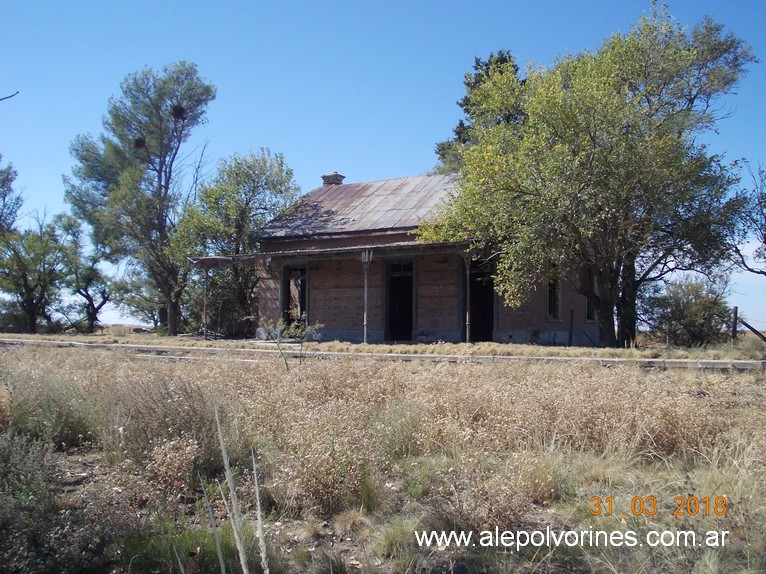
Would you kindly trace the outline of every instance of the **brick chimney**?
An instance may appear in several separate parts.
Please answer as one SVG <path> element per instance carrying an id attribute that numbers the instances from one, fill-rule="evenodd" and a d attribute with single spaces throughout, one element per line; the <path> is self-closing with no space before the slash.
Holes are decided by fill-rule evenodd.
<path id="1" fill-rule="evenodd" d="M 338 185 L 342 184 L 343 180 L 345 177 L 336 171 L 331 174 L 326 174 L 321 176 L 323 181 L 323 185 Z"/>

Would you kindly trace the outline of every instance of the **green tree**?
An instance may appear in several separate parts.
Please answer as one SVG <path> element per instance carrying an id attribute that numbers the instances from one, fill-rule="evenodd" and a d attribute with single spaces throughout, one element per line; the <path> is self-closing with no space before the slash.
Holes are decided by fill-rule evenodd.
<path id="1" fill-rule="evenodd" d="M 494 74 L 468 95 L 474 120 L 474 143 L 464 149 L 461 190 L 438 220 L 421 231 L 422 240 L 457 239 L 470 241 L 475 252 L 496 262 L 495 285 L 511 306 L 524 302 L 536 281 L 565 276 L 596 305 L 602 345 L 627 346 L 635 342 L 637 296 L 642 286 L 661 279 L 675 270 L 706 269 L 729 255 L 725 247 L 733 235 L 744 202 L 730 191 L 737 179 L 726 164 L 696 139 L 714 126 L 720 97 L 731 92 L 754 58 L 748 46 L 708 18 L 689 31 L 673 22 L 665 10 L 656 10 L 651 17 L 641 19 L 628 33 L 611 36 L 597 51 L 560 59 L 551 69 L 530 69 L 522 82 L 514 73 Z M 491 122 L 509 110 L 521 110 L 513 122 Z"/>
<path id="2" fill-rule="evenodd" d="M 180 242 L 179 248 L 188 255 L 217 255 L 233 256 L 230 264 L 215 271 L 208 287 L 209 308 L 215 312 L 219 321 L 227 316 L 230 334 L 238 336 L 251 336 L 254 325 L 253 318 L 257 316 L 258 268 L 240 256 L 256 253 L 259 249 L 259 235 L 266 223 L 293 204 L 299 195 L 300 190 L 282 154 L 273 154 L 263 147 L 258 153 L 236 154 L 220 163 L 215 179 L 200 188 L 196 203 L 188 207 L 180 224 L 177 237 Z"/>
<path id="3" fill-rule="evenodd" d="M 65 251 L 62 285 L 67 288 L 74 297 L 74 301 L 70 305 L 77 314 L 77 319 L 73 322 L 76 328 L 87 333 L 94 333 L 100 312 L 113 297 L 112 278 L 101 269 L 108 257 L 104 245 L 89 246 L 82 224 L 78 219 L 70 215 L 62 214 L 55 219 Z"/>
<path id="4" fill-rule="evenodd" d="M 171 239 L 187 195 L 182 190 L 184 158 L 180 150 L 195 128 L 204 122 L 207 106 L 215 98 L 215 88 L 199 76 L 196 66 L 184 61 L 163 68 L 159 73 L 149 68 L 127 76 L 121 85 L 121 97 L 110 99 L 104 123 L 105 132 L 97 141 L 89 136 L 78 136 L 70 149 L 77 163 L 71 179 L 66 179 L 66 197 L 75 215 L 92 225 L 94 243 L 108 246 L 112 255 L 129 257 L 151 280 L 163 300 L 163 322 L 167 322 L 167 334 L 177 335 L 180 321 L 180 301 L 189 275 L 185 261 L 177 259 L 171 247 Z"/>
<path id="5" fill-rule="evenodd" d="M 474 61 L 473 72 L 465 73 L 464 82 L 466 94 L 458 103 L 464 114 L 466 119 L 460 119 L 453 131 L 453 138 L 436 144 L 436 152 L 438 159 L 438 164 L 435 171 L 439 173 L 449 173 L 458 172 L 463 166 L 462 152 L 469 146 L 474 143 L 474 129 L 478 121 L 485 126 L 502 123 L 517 123 L 523 110 L 512 102 L 512 106 L 505 108 L 498 106 L 498 113 L 491 117 L 487 117 L 480 114 L 473 96 L 479 88 L 491 79 L 498 81 L 505 79 L 515 82 L 519 81 L 518 75 L 519 69 L 514 58 L 508 50 L 500 50 L 497 54 L 491 53 L 486 61 L 476 56 Z M 508 74 L 508 79 L 499 77 Z"/>
<path id="6" fill-rule="evenodd" d="M 0 167 L 0 234 L 3 234 L 12 229 L 15 224 L 18 212 L 22 204 L 22 196 L 14 190 L 13 186 L 17 173 L 11 164 L 4 167 Z M 0 163 L 2 160 L 2 154 L 0 154 Z"/>
<path id="7" fill-rule="evenodd" d="M 59 237 L 56 226 L 38 218 L 31 227 L 23 231 L 11 231 L 3 234 L 0 240 L 0 290 L 11 296 L 14 310 L 20 316 L 25 332 L 36 333 L 41 319 L 50 325 L 53 324 L 52 310 L 57 300 L 63 273 L 66 250 Z"/>
<path id="8" fill-rule="evenodd" d="M 729 277 L 725 274 L 719 274 L 715 280 L 705 280 L 689 275 L 671 281 L 662 289 L 656 288 L 654 293 L 642 299 L 642 319 L 647 325 L 651 334 L 666 341 L 669 346 L 699 347 L 726 342 L 730 331 L 727 327 L 731 320 L 731 311 L 727 303 L 729 291 Z"/>
<path id="9" fill-rule="evenodd" d="M 158 328 L 161 324 L 159 310 L 164 302 L 151 279 L 138 269 L 133 268 L 128 270 L 122 278 L 114 280 L 112 287 L 113 301 L 118 308 L 130 315 L 151 323 L 154 328 Z"/>
<path id="10" fill-rule="evenodd" d="M 742 242 L 754 241 L 754 248 L 752 254 L 748 255 L 741 244 L 735 243 L 731 247 L 735 255 L 735 262 L 742 269 L 766 277 L 766 172 L 761 165 L 755 172 L 747 165 L 752 181 L 752 188 L 748 194 L 746 208 L 742 211 L 740 220 L 742 233 L 740 238 Z"/>

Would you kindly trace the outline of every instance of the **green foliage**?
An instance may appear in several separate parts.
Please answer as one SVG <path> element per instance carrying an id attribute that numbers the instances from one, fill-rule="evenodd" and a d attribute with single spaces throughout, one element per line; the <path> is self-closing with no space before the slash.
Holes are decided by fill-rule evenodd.
<path id="1" fill-rule="evenodd" d="M 296 310 L 291 312 L 288 320 L 281 318 L 274 324 L 267 324 L 264 326 L 266 330 L 268 338 L 276 343 L 279 351 L 284 363 L 286 370 L 289 371 L 288 357 L 283 346 L 284 342 L 299 343 L 299 361 L 303 363 L 303 357 L 304 345 L 310 341 L 317 341 L 321 339 L 321 331 L 324 326 L 324 324 L 317 322 L 309 326 L 305 312 L 301 314 Z"/>
<path id="2" fill-rule="evenodd" d="M 85 392 L 78 385 L 45 376 L 31 376 L 22 380 L 2 375 L 10 394 L 9 405 L 9 431 L 42 441 L 57 448 L 66 448 L 90 444 L 100 432 L 100 423 L 87 405 Z"/>
<path id="3" fill-rule="evenodd" d="M 726 302 L 729 292 L 728 277 L 724 276 L 716 280 L 703 280 L 690 276 L 686 276 L 668 283 L 663 290 L 659 290 L 645 298 L 643 319 L 649 326 L 652 333 L 672 346 L 699 347 L 724 343 L 731 332 L 727 328 L 731 321 L 731 311 Z"/>
<path id="4" fill-rule="evenodd" d="M 169 520 L 164 524 L 158 524 L 148 531 L 131 533 L 123 542 L 122 557 L 122 566 L 135 574 L 178 571 L 177 553 L 186 572 L 193 573 L 209 573 L 220 572 L 218 555 L 213 534 L 206 529 L 190 527 L 180 528 Z M 218 527 L 220 535 L 221 549 L 228 572 L 238 573 L 243 571 L 239 565 L 239 554 L 235 543 L 232 529 L 228 523 L 224 523 Z M 253 550 L 247 554 L 248 570 L 253 573 L 261 572 L 259 554 Z M 271 572 L 285 572 L 280 567 Z M 274 558 L 273 563 L 279 563 Z"/>
<path id="5" fill-rule="evenodd" d="M 270 329 L 272 339 L 280 341 L 286 341 L 297 342 L 302 344 L 311 341 L 318 341 L 321 337 L 321 329 L 325 326 L 317 321 L 313 324 L 308 324 L 306 314 L 297 314 L 297 312 L 293 312 L 289 320 L 280 319 L 272 329 Z"/>
<path id="6" fill-rule="evenodd" d="M 461 119 L 453 130 L 454 138 L 436 144 L 436 150 L 439 162 L 435 171 L 441 173 L 458 172 L 463 166 L 462 152 L 476 141 L 474 133 L 477 124 L 487 126 L 493 123 L 516 122 L 521 110 L 513 104 L 509 107 L 498 106 L 499 113 L 491 114 L 489 118 L 482 113 L 483 103 L 476 98 L 479 88 L 488 81 L 517 81 L 519 69 L 512 54 L 505 50 L 500 50 L 497 54 L 491 53 L 486 61 L 477 57 L 474 62 L 473 73 L 466 73 L 464 79 L 466 94 L 458 103 L 467 118 Z"/>
<path id="7" fill-rule="evenodd" d="M 20 194 L 13 189 L 13 184 L 17 175 L 17 173 L 11 164 L 4 167 L 0 167 L 0 234 L 3 234 L 12 229 L 15 223 L 18 212 L 23 202 Z M 2 161 L 2 154 L 0 154 L 0 161 Z"/>
<path id="8" fill-rule="evenodd" d="M 236 154 L 220 163 L 216 177 L 211 183 L 202 186 L 198 194 L 198 201 L 185 214 L 185 223 L 192 234 L 196 233 L 202 242 L 203 252 L 211 254 L 226 254 L 233 255 L 255 251 L 259 243 L 259 233 L 265 224 L 289 207 L 298 197 L 300 190 L 294 180 L 293 171 L 288 167 L 282 154 L 272 154 L 270 150 L 263 148 L 259 152 L 242 155 Z"/>
<path id="9" fill-rule="evenodd" d="M 100 265 L 108 259 L 104 245 L 95 245 L 88 251 L 82 223 L 71 215 L 62 214 L 57 217 L 56 221 L 65 251 L 62 283 L 76 299 L 61 310 L 73 326 L 80 332 L 93 333 L 98 322 L 98 317 L 102 309 L 113 297 L 113 282 Z"/>
<path id="10" fill-rule="evenodd" d="M 263 148 L 257 153 L 235 155 L 221 162 L 217 175 L 212 182 L 201 187 L 195 203 L 188 206 L 173 240 L 174 249 L 182 256 L 220 255 L 233 256 L 231 264 L 216 268 L 210 275 L 208 285 L 208 323 L 230 335 L 239 336 L 253 336 L 257 327 L 259 269 L 250 261 L 237 257 L 255 253 L 259 250 L 259 236 L 266 223 L 291 206 L 298 197 L 300 190 L 282 154 L 274 154 Z M 202 316 L 202 300 L 194 300 L 197 316 Z"/>
<path id="11" fill-rule="evenodd" d="M 156 328 L 160 326 L 159 310 L 164 304 L 161 294 L 157 291 L 151 279 L 137 268 L 133 267 L 128 269 L 123 277 L 113 282 L 113 300 L 121 310 L 150 324 Z"/>
<path id="12" fill-rule="evenodd" d="M 379 529 L 374 541 L 374 550 L 380 555 L 393 558 L 402 558 L 409 557 L 415 554 L 416 547 L 413 533 L 422 527 L 420 517 L 401 515 L 393 518 Z"/>
<path id="13" fill-rule="evenodd" d="M 108 547 L 117 534 L 123 534 L 126 524 L 119 520 L 101 521 L 96 504 L 91 503 L 90 515 L 80 510 L 75 511 L 61 504 L 50 488 L 56 482 L 55 469 L 48 445 L 20 435 L 0 434 L 0 562 L 3 572 L 23 572 L 27 574 L 43 574 L 54 571 L 64 574 L 109 572 L 114 557 Z"/>
<path id="14" fill-rule="evenodd" d="M 346 574 L 351 571 L 347 566 L 342 556 L 337 553 L 317 552 L 312 554 L 310 570 L 307 571 L 311 574 Z"/>
<path id="15" fill-rule="evenodd" d="M 0 521 L 0 532 L 6 529 L 15 519 L 14 515 L 20 512 L 29 514 L 28 518 L 34 518 L 34 514 L 46 512 L 52 508 L 54 499 L 47 486 L 51 478 L 50 450 L 47 444 L 20 434 L 2 433 L 0 437 L 0 499 L 2 499 Z"/>
<path id="16" fill-rule="evenodd" d="M 754 249 L 752 254 L 748 255 L 740 245 L 734 244 L 732 248 L 736 255 L 736 262 L 741 269 L 766 277 L 766 172 L 763 167 L 759 165 L 757 171 L 746 165 L 752 179 L 752 188 L 747 197 L 748 203 L 741 215 L 742 237 L 743 242 L 749 239 L 754 241 Z"/>
<path id="17" fill-rule="evenodd" d="M 55 225 L 39 219 L 34 222 L 33 226 L 23 231 L 10 231 L 0 235 L 0 290 L 12 296 L 11 312 L 17 316 L 16 321 L 23 326 L 23 330 L 30 333 L 36 333 L 42 320 L 51 326 L 54 322 L 52 312 L 64 274 L 64 264 L 66 257 L 66 251 Z"/>
<path id="18" fill-rule="evenodd" d="M 748 46 L 708 18 L 687 32 L 661 8 L 622 34 L 607 39 L 599 50 L 561 58 L 551 69 L 529 68 L 523 81 L 513 73 L 513 63 L 506 63 L 507 73 L 490 74 L 467 94 L 474 143 L 462 149 L 462 189 L 437 221 L 421 229 L 420 238 L 426 240 L 467 240 L 478 256 L 491 257 L 496 264 L 495 285 L 510 305 L 522 304 L 538 281 L 565 276 L 596 305 L 602 345 L 632 345 L 636 334 L 636 296 L 642 284 L 657 281 L 676 269 L 708 269 L 730 255 L 726 247 L 736 234 L 737 220 L 745 201 L 730 192 L 738 178 L 723 161 L 696 141 L 699 134 L 715 126 L 715 111 L 721 96 L 732 92 L 748 64 L 755 60 Z"/>
<path id="19" fill-rule="evenodd" d="M 215 97 L 215 88 L 199 76 L 195 64 L 180 62 L 163 68 L 159 73 L 149 68 L 127 76 L 121 85 L 121 97 L 110 99 L 104 124 L 106 132 L 98 141 L 89 136 L 79 136 L 70 147 L 77 164 L 73 170 L 73 179 L 66 179 L 66 197 L 76 215 L 92 226 L 95 243 L 108 246 L 112 255 L 130 258 L 152 282 L 162 298 L 167 314 L 168 334 L 177 335 L 180 319 L 180 300 L 186 285 L 188 273 L 185 260 L 181 260 L 171 247 L 171 240 L 186 194 L 181 191 L 180 173 L 183 167 L 181 149 L 191 136 L 193 129 L 204 122 L 207 106 Z"/>

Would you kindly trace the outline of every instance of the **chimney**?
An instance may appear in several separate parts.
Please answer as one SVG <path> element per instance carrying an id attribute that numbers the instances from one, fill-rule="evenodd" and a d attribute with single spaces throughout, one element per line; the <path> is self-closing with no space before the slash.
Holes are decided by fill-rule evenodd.
<path id="1" fill-rule="evenodd" d="M 331 174 L 322 175 L 323 185 L 338 185 L 342 184 L 343 180 L 345 177 L 336 171 Z"/>

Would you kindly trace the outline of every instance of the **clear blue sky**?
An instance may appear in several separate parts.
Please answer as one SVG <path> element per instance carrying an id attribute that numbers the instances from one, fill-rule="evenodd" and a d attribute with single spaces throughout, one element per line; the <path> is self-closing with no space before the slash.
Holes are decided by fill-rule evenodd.
<path id="1" fill-rule="evenodd" d="M 135 0 L 128 2 L 28 0 L 5 3 L 0 21 L 0 97 L 19 91 L 18 96 L 0 103 L 0 154 L 18 170 L 16 186 L 26 198 L 25 210 L 55 212 L 65 210 L 61 177 L 71 172 L 70 142 L 80 133 L 100 134 L 109 96 L 117 95 L 122 78 L 148 65 L 156 69 L 181 59 L 197 63 L 201 75 L 217 86 L 217 99 L 210 105 L 207 124 L 198 129 L 195 146 L 206 142 L 211 173 L 218 159 L 264 147 L 284 154 L 304 192 L 320 184 L 320 174 L 339 170 L 350 182 L 422 174 L 435 166 L 434 143 L 448 138 L 461 113 L 455 102 L 463 95 L 463 76 L 477 57 L 508 48 L 522 63 L 551 64 L 557 55 L 597 48 L 606 36 L 626 30 L 652 7 L 650 1 L 494 1 L 416 0 L 383 2 L 284 0 L 261 1 Z M 733 115 L 719 123 L 719 133 L 709 138 L 711 148 L 730 159 L 745 158 L 766 163 L 765 122 L 762 103 L 766 87 L 766 64 L 756 64 L 725 106 Z M 708 14 L 752 45 L 757 56 L 766 60 L 766 2 L 754 0 L 670 0 L 669 11 L 680 23 L 690 26 Z M 732 301 L 761 328 L 766 330 L 766 279 L 738 276 Z"/>

